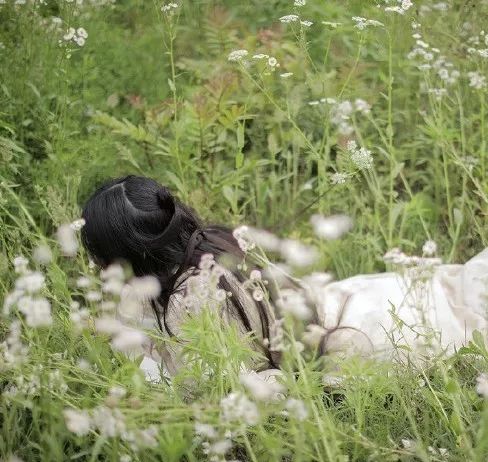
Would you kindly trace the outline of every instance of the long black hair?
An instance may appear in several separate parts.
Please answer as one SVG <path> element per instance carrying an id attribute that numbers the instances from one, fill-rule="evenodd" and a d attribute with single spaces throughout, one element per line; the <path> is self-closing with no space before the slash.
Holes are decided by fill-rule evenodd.
<path id="1" fill-rule="evenodd" d="M 167 323 L 167 314 L 171 296 L 178 290 L 180 276 L 189 270 L 197 269 L 202 255 L 208 253 L 212 254 L 216 261 L 221 261 L 223 257 L 231 257 L 236 261 L 243 261 L 244 255 L 230 229 L 219 225 L 205 226 L 195 212 L 172 195 L 168 188 L 149 178 L 131 175 L 112 180 L 102 185 L 89 199 L 83 209 L 82 215 L 86 223 L 81 232 L 83 244 L 96 263 L 103 267 L 122 260 L 130 264 L 136 276 L 151 275 L 157 277 L 161 286 L 161 293 L 151 304 L 160 329 L 169 335 L 173 334 Z M 224 276 L 220 277 L 219 286 L 232 294 L 228 303 L 235 312 L 247 332 L 252 332 L 250 319 L 234 285 Z M 269 339 L 269 318 L 266 305 L 262 302 L 255 301 L 261 324 L 263 339 Z M 230 269 L 239 282 L 244 282 L 245 276 L 234 264 Z M 271 365 L 275 365 L 268 348 L 263 347 Z"/>

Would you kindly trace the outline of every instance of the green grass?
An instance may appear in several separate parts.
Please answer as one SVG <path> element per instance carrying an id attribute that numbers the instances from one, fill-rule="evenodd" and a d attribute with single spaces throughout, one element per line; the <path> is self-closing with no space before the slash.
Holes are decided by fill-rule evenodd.
<path id="1" fill-rule="evenodd" d="M 487 60 L 467 48 L 486 49 L 488 45 L 469 42 L 485 28 L 488 5 L 483 1 L 450 0 L 446 11 L 426 10 L 437 2 L 419 0 L 403 15 L 387 13 L 373 1 L 310 0 L 298 13 L 314 25 L 282 24 L 278 17 L 297 12 L 291 0 L 247 1 L 185 1 L 171 18 L 160 11 L 161 4 L 144 0 L 119 0 L 113 6 L 84 1 L 83 7 L 61 0 L 29 1 L 23 6 L 9 0 L 0 7 L 0 162 L 0 299 L 11 290 L 16 277 L 11 263 L 17 254 L 29 255 L 40 242 L 52 245 L 55 259 L 46 268 L 46 296 L 52 304 L 54 323 L 50 328 L 22 329 L 29 356 L 23 364 L 6 365 L 0 355 L 0 456 L 7 461 L 12 453 L 26 461 L 103 460 L 118 461 L 124 453 L 139 461 L 207 460 L 194 435 L 195 420 L 236 431 L 227 460 L 367 461 L 384 460 L 443 460 L 443 455 L 428 448 L 446 448 L 452 461 L 485 461 L 488 456 L 488 407 L 475 391 L 476 377 L 487 369 L 488 353 L 481 338 L 451 358 L 433 360 L 426 366 L 382 364 L 351 358 L 340 363 L 346 379 L 339 389 L 323 390 L 322 372 L 335 370 L 333 358 L 314 360 L 310 352 L 298 353 L 290 337 L 284 368 L 289 395 L 304 401 L 309 413 L 304 421 L 282 416 L 283 403 L 260 404 L 260 423 L 245 428 L 221 422 L 219 401 L 232 390 L 242 390 L 238 377 L 239 362 L 251 355 L 232 332 L 222 332 L 211 318 L 186 327 L 197 360 L 170 384 L 146 384 L 135 362 L 112 350 L 106 338 L 95 335 L 91 328 L 78 334 L 68 317 L 70 302 L 82 295 L 73 282 L 88 271 L 86 254 L 70 260 L 58 255 L 53 238 L 57 227 L 78 217 L 84 200 L 106 178 L 133 173 L 150 176 L 164 183 L 209 221 L 230 224 L 248 223 L 319 246 L 322 255 L 314 270 L 330 270 L 339 278 L 386 269 L 380 256 L 395 245 L 416 254 L 426 239 L 435 239 L 445 262 L 463 262 L 488 245 L 486 218 L 488 202 L 487 90 L 471 87 L 468 71 L 486 75 Z M 68 431 L 61 411 L 67 407 L 92 409 L 106 400 L 109 387 L 119 384 L 129 391 L 119 404 L 130 430 L 157 426 L 157 445 L 135 451 L 124 437 L 106 438 L 95 432 L 81 438 Z M 354 229 L 339 241 L 319 241 L 313 234 L 307 217 L 312 213 L 346 213 L 354 219 Z M 409 59 L 417 33 L 461 74 L 448 86 L 434 69 L 420 71 L 421 58 Z M 308 104 L 321 98 L 364 99 L 372 106 L 369 114 L 354 113 L 348 121 L 353 132 L 341 135 L 326 104 Z M 375 162 L 372 170 L 357 171 L 351 163 L 345 145 L 350 138 L 371 151 Z M 10 385 L 33 375 L 41 380 L 39 390 L 7 399 L 4 394 Z M 61 36 L 70 27 L 83 27 L 89 32 L 85 46 L 66 45 Z M 248 49 L 251 67 L 227 61 L 230 51 Z M 265 62 L 250 59 L 257 52 L 275 56 L 281 67 L 269 73 Z M 355 29 L 353 15 L 379 20 L 384 26 Z M 49 374 L 59 369 L 67 388 L 49 385 Z M 330 183 L 333 172 L 345 172 L 350 176 L 344 186 Z M 7 336 L 12 317 L 1 317 L 1 337 Z M 63 20 L 59 29 L 51 27 L 53 15 Z M 81 358 L 90 362 L 89 372 L 77 365 Z M 430 89 L 447 89 L 439 100 Z M 409 449 L 402 445 L 402 438 L 417 442 Z M 341 22 L 335 29 L 321 21 Z M 422 24 L 413 31 L 412 21 Z"/>

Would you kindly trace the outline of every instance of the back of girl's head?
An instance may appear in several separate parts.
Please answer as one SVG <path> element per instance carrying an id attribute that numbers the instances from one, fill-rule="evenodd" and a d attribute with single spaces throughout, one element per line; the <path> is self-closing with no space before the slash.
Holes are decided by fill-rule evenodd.
<path id="1" fill-rule="evenodd" d="M 172 272 L 182 259 L 186 243 L 193 232 L 202 225 L 195 213 L 172 196 L 168 189 L 152 179 L 133 175 L 109 181 L 99 188 L 90 198 L 84 207 L 82 215 L 86 222 L 82 230 L 82 240 L 89 253 L 97 263 L 103 266 L 122 260 L 131 264 L 136 275 L 154 274 L 163 276 Z"/>
<path id="2" fill-rule="evenodd" d="M 195 213 L 171 194 L 168 189 L 150 178 L 131 176 L 109 181 L 98 189 L 87 202 L 82 213 L 86 223 L 82 230 L 82 240 L 92 258 L 103 267 L 119 261 L 125 261 L 130 263 L 136 276 L 152 275 L 158 278 L 162 289 L 159 297 L 151 302 L 160 327 L 172 335 L 171 329 L 167 322 L 167 313 L 171 295 L 178 289 L 177 280 L 189 270 L 195 271 L 203 254 L 210 253 L 221 263 L 224 256 L 229 260 L 242 260 L 244 256 L 229 228 L 217 225 L 204 227 L 201 221 Z M 242 289 L 232 283 L 225 275 L 219 279 L 219 287 L 232 294 L 231 300 L 227 300 L 229 308 L 236 312 L 239 319 L 247 331 L 251 331 L 251 324 L 248 314 L 248 309 L 239 299 L 238 292 Z M 262 329 L 262 338 L 269 338 L 269 320 L 263 302 L 256 302 Z M 229 268 L 238 282 L 243 282 L 244 276 L 235 267 Z"/>

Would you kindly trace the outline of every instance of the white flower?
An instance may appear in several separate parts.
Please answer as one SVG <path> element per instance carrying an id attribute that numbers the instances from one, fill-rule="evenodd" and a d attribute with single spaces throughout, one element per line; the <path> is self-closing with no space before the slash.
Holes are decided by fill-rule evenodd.
<path id="1" fill-rule="evenodd" d="M 161 8 L 161 11 L 165 13 L 170 12 L 178 8 L 178 4 L 174 3 L 169 3 L 165 5 L 164 4 Z"/>
<path id="2" fill-rule="evenodd" d="M 231 52 L 228 56 L 228 61 L 232 62 L 236 62 L 240 61 L 245 57 L 247 56 L 249 52 L 247 50 L 243 49 L 238 49 L 240 50 L 235 50 Z"/>
<path id="3" fill-rule="evenodd" d="M 229 394 L 229 395 L 221 400 L 221 420 L 228 423 L 235 422 L 241 422 L 249 426 L 258 424 L 259 418 L 259 412 L 257 406 L 241 393 L 234 392 Z"/>
<path id="4" fill-rule="evenodd" d="M 477 384 L 476 385 L 476 389 L 477 393 L 485 398 L 488 398 L 488 375 L 487 373 L 483 373 L 478 376 L 476 380 Z"/>
<path id="5" fill-rule="evenodd" d="M 301 293 L 296 290 L 292 289 L 282 289 L 280 292 L 280 296 L 276 303 L 277 307 L 284 313 L 289 313 L 296 318 L 300 320 L 306 320 L 310 319 L 312 315 L 311 311 L 307 305 L 304 297 Z"/>
<path id="6" fill-rule="evenodd" d="M 255 400 L 264 401 L 276 401 L 279 397 L 279 395 L 285 391 L 285 387 L 276 381 L 275 377 L 269 377 L 267 381 L 260 377 L 256 372 L 253 371 L 248 373 L 241 373 L 239 377 L 240 381 Z"/>
<path id="7" fill-rule="evenodd" d="M 288 264 L 299 267 L 308 266 L 315 262 L 318 257 L 317 249 L 307 246 L 303 244 L 298 241 L 290 239 L 285 239 L 282 243 L 280 247 L 281 254 L 286 260 Z"/>
<path id="8" fill-rule="evenodd" d="M 331 183 L 335 185 L 345 184 L 348 178 L 348 175 L 344 173 L 337 172 L 331 175 Z"/>
<path id="9" fill-rule="evenodd" d="M 118 333 L 112 340 L 111 344 L 114 349 L 124 352 L 128 352 L 135 348 L 141 347 L 143 343 L 147 340 L 146 336 L 140 331 L 135 329 L 129 328 L 125 328 Z"/>
<path id="10" fill-rule="evenodd" d="M 365 29 L 369 26 L 373 26 L 378 27 L 384 25 L 380 22 L 375 20 L 371 20 L 361 17 L 352 17 L 352 20 L 356 23 L 354 27 L 360 30 L 364 30 Z"/>
<path id="11" fill-rule="evenodd" d="M 360 148 L 359 149 L 354 141 L 349 141 L 347 145 L 347 150 L 349 151 L 351 160 L 359 170 L 372 169 L 374 161 L 370 151 L 363 147 Z"/>
<path id="12" fill-rule="evenodd" d="M 468 72 L 468 76 L 470 80 L 469 85 L 469 86 L 478 90 L 485 88 L 486 88 L 486 77 L 482 75 L 478 72 Z"/>
<path id="13" fill-rule="evenodd" d="M 80 277 L 79 277 L 76 282 L 77 287 L 82 288 L 86 288 L 90 286 L 91 285 L 91 281 L 88 277 L 84 276 Z"/>
<path id="14" fill-rule="evenodd" d="M 269 57 L 268 61 L 268 65 L 271 67 L 276 67 L 278 64 L 277 59 L 273 57 Z"/>
<path id="15" fill-rule="evenodd" d="M 437 252 L 437 245 L 435 241 L 431 240 L 427 240 L 424 244 L 422 248 L 423 254 L 428 256 L 433 255 Z"/>
<path id="16" fill-rule="evenodd" d="M 270 55 L 264 54 L 260 53 L 262 54 L 256 54 L 251 57 L 254 59 L 260 60 L 263 59 L 268 59 Z"/>
<path id="17" fill-rule="evenodd" d="M 28 293 L 34 293 L 40 291 L 45 285 L 45 279 L 43 275 L 39 272 L 32 272 L 25 274 L 17 279 L 15 286 L 16 290 L 20 291 L 24 291 Z"/>
<path id="18" fill-rule="evenodd" d="M 302 400 L 290 398 L 286 401 L 285 406 L 286 410 L 294 416 L 297 420 L 301 421 L 305 420 L 308 416 L 308 412 L 304 402 Z"/>
<path id="19" fill-rule="evenodd" d="M 156 277 L 152 276 L 145 276 L 141 277 L 130 279 L 129 286 L 130 288 L 139 300 L 149 300 L 154 299 L 158 297 L 161 291 L 161 287 L 160 283 Z"/>
<path id="20" fill-rule="evenodd" d="M 301 23 L 300 24 L 304 26 L 305 27 L 309 27 L 314 24 L 312 23 L 314 22 L 307 20 L 303 20 L 299 22 Z"/>
<path id="21" fill-rule="evenodd" d="M 295 22 L 299 20 L 299 16 L 294 14 L 289 14 L 291 15 L 286 15 L 279 18 L 280 22 L 284 23 L 288 23 Z"/>
<path id="22" fill-rule="evenodd" d="M 112 264 L 100 272 L 100 276 L 102 280 L 116 279 L 123 280 L 124 280 L 124 271 L 121 265 L 119 264 Z"/>
<path id="23" fill-rule="evenodd" d="M 95 327 L 98 332 L 106 334 L 117 334 L 121 332 L 125 328 L 124 324 L 120 321 L 111 317 L 102 317 L 95 320 Z"/>
<path id="24" fill-rule="evenodd" d="M 327 217 L 321 216 L 323 215 L 313 214 L 310 220 L 315 232 L 316 236 L 326 239 L 337 239 L 350 230 L 353 225 L 352 219 L 345 215 L 334 215 Z"/>
<path id="25" fill-rule="evenodd" d="M 28 261 L 25 257 L 20 255 L 21 256 L 16 256 L 13 261 L 15 271 L 17 274 L 21 274 L 26 272 L 28 267 Z"/>
<path id="26" fill-rule="evenodd" d="M 309 324 L 305 333 L 303 334 L 302 339 L 303 342 L 312 348 L 317 348 L 325 336 L 327 332 L 323 327 L 315 324 Z"/>
<path id="27" fill-rule="evenodd" d="M 114 437 L 123 433 L 126 430 L 124 417 L 118 408 L 112 409 L 105 406 L 100 406 L 94 409 L 92 417 L 92 423 L 100 432 L 103 437 Z"/>
<path id="28" fill-rule="evenodd" d="M 77 231 L 81 230 L 86 223 L 85 219 L 81 218 L 74 221 L 70 224 L 70 226 L 73 230 Z M 85 38 L 87 37 L 83 37 L 81 38 Z"/>
<path id="29" fill-rule="evenodd" d="M 70 224 L 63 224 L 58 228 L 57 233 L 57 239 L 62 251 L 64 255 L 69 256 L 76 256 L 78 248 L 78 241 L 74 230 Z"/>
<path id="30" fill-rule="evenodd" d="M 280 77 L 285 79 L 290 77 L 294 74 L 291 72 L 286 72 L 288 73 L 284 73 L 280 74 Z"/>
<path id="31" fill-rule="evenodd" d="M 369 114 L 370 112 L 371 107 L 369 104 L 369 103 L 362 99 L 359 98 L 355 100 L 354 104 L 356 111 L 360 112 L 364 114 Z"/>
<path id="32" fill-rule="evenodd" d="M 76 34 L 80 37 L 84 38 L 84 39 L 88 38 L 88 35 L 87 31 L 82 27 L 80 27 L 76 30 Z"/>
<path id="33" fill-rule="evenodd" d="M 63 36 L 63 38 L 65 41 L 69 41 L 72 40 L 76 33 L 76 30 L 72 27 L 71 26 Z"/>
<path id="34" fill-rule="evenodd" d="M 30 296 L 25 296 L 18 299 L 17 305 L 20 312 L 24 314 L 28 326 L 33 327 L 37 327 L 48 326 L 52 324 L 51 309 L 49 301 L 44 298 L 33 298 Z"/>
<path id="35" fill-rule="evenodd" d="M 72 40 L 76 41 L 74 42 L 81 47 L 84 46 L 84 45 L 86 41 L 83 37 L 79 37 L 77 36 Z"/>
<path id="36" fill-rule="evenodd" d="M 295 0 L 294 2 L 294 6 L 298 7 L 302 7 L 306 5 L 306 0 Z"/>
<path id="37" fill-rule="evenodd" d="M 66 426 L 68 430 L 72 432 L 79 436 L 83 436 L 89 433 L 91 426 L 91 420 L 88 412 L 84 410 L 80 411 L 73 409 L 66 409 L 62 412 L 65 419 Z"/>
<path id="38" fill-rule="evenodd" d="M 47 245 L 39 245 L 34 249 L 33 254 L 33 258 L 37 263 L 45 265 L 49 264 L 52 260 L 52 253 L 50 249 Z"/>

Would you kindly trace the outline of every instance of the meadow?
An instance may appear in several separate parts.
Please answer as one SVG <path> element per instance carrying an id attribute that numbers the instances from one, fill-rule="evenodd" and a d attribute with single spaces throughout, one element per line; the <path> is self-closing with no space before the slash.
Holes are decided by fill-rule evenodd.
<path id="1" fill-rule="evenodd" d="M 341 382 L 324 384 L 324 373 L 338 370 L 337 358 L 320 356 L 304 340 L 307 325 L 287 315 L 282 329 L 282 383 L 265 389 L 241 378 L 241 366 L 256 355 L 209 310 L 184 327 L 189 346 L 187 367 L 172 379 L 157 383 L 146 382 L 136 359 L 124 355 L 124 341 L 97 327 L 97 320 L 117 301 L 118 291 L 105 290 L 108 275 L 101 275 L 78 243 L 80 208 L 96 187 L 108 178 L 133 174 L 156 178 L 210 222 L 253 226 L 316 248 L 320 257 L 311 266 L 294 268 L 298 277 L 315 270 L 329 272 L 337 278 L 388 270 L 382 255 L 397 246 L 409 255 L 420 255 L 425 241 L 435 241 L 438 255 L 445 263 L 462 263 L 488 246 L 488 131 L 487 127 L 488 1 L 484 0 L 247 0 L 181 0 L 164 3 L 147 0 L 0 0 L 0 355 L 0 460 L 10 461 L 332 461 L 487 461 L 488 449 L 488 350 L 482 334 L 451 357 L 434 357 L 424 363 L 374 361 L 355 357 L 340 360 Z M 318 237 L 309 216 L 344 214 L 352 219 L 353 228 L 338 240 Z"/>

